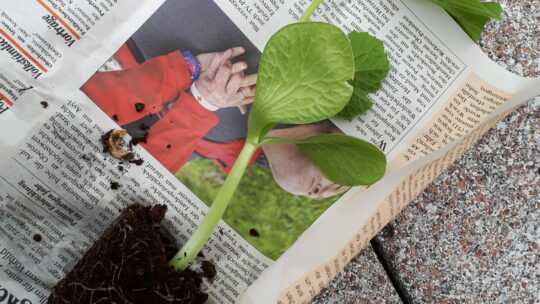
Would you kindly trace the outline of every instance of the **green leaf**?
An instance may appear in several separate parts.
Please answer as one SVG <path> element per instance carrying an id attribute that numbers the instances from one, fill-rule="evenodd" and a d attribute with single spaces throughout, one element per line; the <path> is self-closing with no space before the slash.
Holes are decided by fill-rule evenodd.
<path id="1" fill-rule="evenodd" d="M 260 63 L 255 101 L 249 117 L 249 126 L 250 132 L 248 140 L 256 140 L 261 137 L 274 125 L 278 123 L 299 124 L 309 123 L 322 120 L 336 115 L 348 102 L 352 93 L 352 86 L 347 82 L 353 78 L 354 71 L 352 50 L 346 35 L 339 28 L 325 23 L 311 22 L 292 24 L 284 27 L 271 37 L 264 50 Z"/>
<path id="2" fill-rule="evenodd" d="M 386 169 L 386 157 L 377 147 L 366 141 L 346 135 L 338 134 L 325 134 L 302 139 L 293 139 L 265 138 L 262 144 L 273 143 L 294 142 L 302 151 L 321 171 L 326 178 L 340 185 L 348 186 L 363 185 L 371 184 L 383 177 Z"/>
<path id="3" fill-rule="evenodd" d="M 378 90 L 381 86 L 384 79 L 387 75 L 390 69 L 390 65 L 387 55 L 384 50 L 384 45 L 382 41 L 366 33 L 354 32 L 349 33 L 348 37 L 351 43 L 354 57 L 355 73 L 352 83 L 354 91 L 352 96 L 347 106 L 337 115 L 344 118 L 350 118 L 365 113 L 372 106 L 372 102 L 367 95 Z"/>
<path id="4" fill-rule="evenodd" d="M 349 119 L 362 114 L 369 110 L 373 104 L 370 98 L 368 97 L 366 92 L 358 88 L 354 88 L 353 93 L 351 99 L 347 105 L 337 116 L 344 118 Z"/>
<path id="5" fill-rule="evenodd" d="M 470 37 L 474 41 L 480 39 L 484 27 L 487 21 L 492 18 L 499 20 L 502 12 L 502 8 L 499 3 L 489 2 L 480 2 L 477 0 L 430 0 L 430 1 L 446 10 Z"/>

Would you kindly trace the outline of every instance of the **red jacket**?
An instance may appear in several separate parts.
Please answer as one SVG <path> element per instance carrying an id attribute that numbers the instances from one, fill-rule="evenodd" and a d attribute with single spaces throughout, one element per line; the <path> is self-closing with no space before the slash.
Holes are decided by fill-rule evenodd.
<path id="1" fill-rule="evenodd" d="M 148 131 L 147 143 L 140 144 L 171 172 L 175 173 L 187 162 L 194 151 L 213 159 L 225 172 L 229 171 L 243 145 L 244 140 L 221 143 L 211 143 L 202 138 L 219 122 L 219 118 L 212 112 L 204 108 L 187 91 L 191 85 L 191 75 L 180 51 L 176 51 L 167 55 L 154 58 L 125 70 L 97 73 L 88 80 L 81 89 L 92 100 L 111 118 L 115 115 L 118 124 L 122 126 L 140 119 L 150 114 L 165 113 Z M 137 113 L 135 103 L 142 103 L 146 105 L 142 111 Z M 174 104 L 168 111 L 163 111 L 165 104 L 170 102 Z M 251 165 L 260 152 L 252 160 Z"/>
<path id="2" fill-rule="evenodd" d="M 141 143 L 143 147 L 155 157 L 170 171 L 175 173 L 188 161 L 198 142 L 207 132 L 219 122 L 218 116 L 202 107 L 190 94 L 185 92 L 191 86 L 191 75 L 185 63 L 181 52 L 177 51 L 170 54 L 149 60 L 135 67 L 119 71 L 96 73 L 81 89 L 90 98 L 110 117 L 117 116 L 119 125 L 125 125 L 149 115 L 161 112 L 167 102 L 175 102 L 170 110 L 150 128 L 147 143 Z M 144 103 L 145 107 L 142 111 L 136 112 L 135 103 Z"/>

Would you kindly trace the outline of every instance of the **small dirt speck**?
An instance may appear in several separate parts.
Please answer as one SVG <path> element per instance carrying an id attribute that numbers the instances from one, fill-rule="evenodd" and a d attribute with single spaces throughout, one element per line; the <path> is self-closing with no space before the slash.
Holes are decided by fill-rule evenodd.
<path id="1" fill-rule="evenodd" d="M 136 103 L 135 106 L 136 111 L 139 112 L 143 111 L 145 107 L 145 104 L 143 103 Z"/>
<path id="2" fill-rule="evenodd" d="M 120 186 L 121 185 L 117 182 L 110 182 L 110 188 L 114 190 L 118 189 Z"/>
<path id="3" fill-rule="evenodd" d="M 202 262 L 202 265 L 203 275 L 211 281 L 214 279 L 217 273 L 216 269 L 213 263 L 205 260 L 205 261 Z"/>
<path id="4" fill-rule="evenodd" d="M 33 239 L 35 242 L 41 242 L 42 240 L 42 236 L 39 234 L 34 234 Z"/>
<path id="5" fill-rule="evenodd" d="M 119 118 L 117 114 L 113 114 L 112 117 L 113 120 L 115 121 L 119 121 Z"/>
<path id="6" fill-rule="evenodd" d="M 144 160 L 142 159 L 132 159 L 134 160 L 130 160 L 129 163 L 133 163 L 137 165 L 137 166 L 141 166 L 144 162 Z"/>
<path id="7" fill-rule="evenodd" d="M 258 231 L 256 229 L 252 228 L 249 231 L 250 236 L 256 237 L 260 237 L 260 235 Z"/>
<path id="8" fill-rule="evenodd" d="M 149 134 L 147 131 L 141 135 L 137 137 L 132 138 L 129 143 L 130 148 L 133 148 L 131 147 L 140 143 L 140 142 L 147 143 L 147 138 Z"/>
<path id="9" fill-rule="evenodd" d="M 40 104 L 41 104 L 43 108 L 47 108 L 48 106 L 48 102 L 46 101 L 41 101 Z"/>

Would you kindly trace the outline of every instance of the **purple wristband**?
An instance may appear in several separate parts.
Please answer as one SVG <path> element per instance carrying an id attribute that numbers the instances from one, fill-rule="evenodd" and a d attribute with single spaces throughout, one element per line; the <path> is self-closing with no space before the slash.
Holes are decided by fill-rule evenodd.
<path id="1" fill-rule="evenodd" d="M 199 77 L 201 72 L 201 66 L 197 59 L 196 58 L 192 53 L 188 51 L 183 51 L 185 52 L 182 52 L 184 59 L 187 65 L 191 75 L 191 80 L 192 82 L 196 81 Z"/>

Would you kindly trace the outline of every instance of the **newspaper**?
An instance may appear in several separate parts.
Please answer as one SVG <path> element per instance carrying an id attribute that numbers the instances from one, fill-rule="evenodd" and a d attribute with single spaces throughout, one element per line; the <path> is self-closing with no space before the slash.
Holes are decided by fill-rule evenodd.
<path id="1" fill-rule="evenodd" d="M 143 1 L 109 0 L 87 1 L 60 0 L 4 1 L 0 8 L 0 212 L 0 303 L 45 303 L 54 284 L 66 275 L 123 207 L 135 203 L 168 205 L 164 226 L 180 246 L 201 221 L 245 137 L 246 117 L 236 106 L 213 110 L 195 102 L 197 94 L 184 78 L 186 67 L 182 59 L 190 55 L 215 54 L 240 45 L 246 52 L 236 59 L 247 63 L 246 76 L 256 72 L 264 44 L 280 27 L 295 22 L 310 2 L 305 0 L 191 0 Z M 204 285 L 210 303 L 306 303 L 320 291 L 383 226 L 398 214 L 419 192 L 484 133 L 511 110 L 540 93 L 540 81 L 512 75 L 489 60 L 444 11 L 423 0 L 349 1 L 325 0 L 311 20 L 333 23 L 347 32 L 354 30 L 368 32 L 384 41 L 392 69 L 381 90 L 371 95 L 375 105 L 367 114 L 348 120 L 335 119 L 305 126 L 281 126 L 273 132 L 289 137 L 341 132 L 370 141 L 386 153 L 390 164 L 384 179 L 369 187 L 356 187 L 345 192 L 324 187 L 324 178 L 289 147 L 282 149 L 264 148 L 259 151 L 226 215 L 202 252 L 217 265 L 218 278 Z M 142 164 L 119 162 L 103 153 L 98 140 L 108 130 L 124 126 L 133 138 L 141 137 L 141 123 L 149 127 L 148 141 L 133 147 L 137 159 L 145 160 Z M 276 172 L 285 160 L 287 172 L 301 180 L 318 180 L 321 186 L 314 189 Z M 145 108 L 134 112 L 134 103 L 143 103 Z M 122 186 L 117 190 L 109 189 L 112 181 Z"/>

